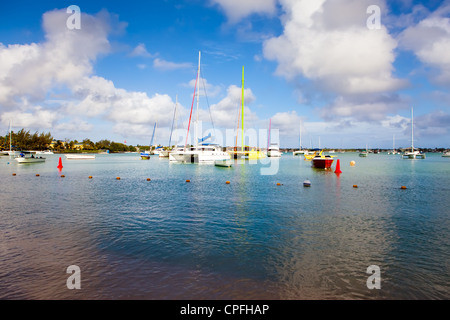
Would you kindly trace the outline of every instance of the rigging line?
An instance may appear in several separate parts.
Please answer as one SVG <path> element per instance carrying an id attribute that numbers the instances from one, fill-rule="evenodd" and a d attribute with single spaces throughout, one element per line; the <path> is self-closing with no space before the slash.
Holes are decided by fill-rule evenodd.
<path id="1" fill-rule="evenodd" d="M 216 135 L 215 128 L 211 112 L 211 110 L 208 98 L 207 96 L 206 87 L 202 70 L 200 70 L 200 73 L 203 85 L 205 96 L 207 103 L 210 117 L 213 129 L 214 135 L 215 137 Z"/>

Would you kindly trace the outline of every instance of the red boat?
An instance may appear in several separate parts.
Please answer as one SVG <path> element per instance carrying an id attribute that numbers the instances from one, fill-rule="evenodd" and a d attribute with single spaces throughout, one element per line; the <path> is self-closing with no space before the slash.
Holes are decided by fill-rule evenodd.
<path id="1" fill-rule="evenodd" d="M 330 169 L 334 161 L 333 156 L 327 155 L 318 155 L 312 159 L 312 167 L 320 169 Z"/>

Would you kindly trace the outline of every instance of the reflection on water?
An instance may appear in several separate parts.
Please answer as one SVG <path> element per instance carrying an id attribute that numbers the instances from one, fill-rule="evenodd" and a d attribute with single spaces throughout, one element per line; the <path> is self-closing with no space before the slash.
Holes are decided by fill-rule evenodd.
<path id="1" fill-rule="evenodd" d="M 92 162 L 64 162 L 62 173 L 57 172 L 58 156 L 49 157 L 46 163 L 20 167 L 4 158 L 0 159 L 1 190 L 0 195 L 0 298 L 7 299 L 423 299 L 450 299 L 449 260 L 450 211 L 444 200 L 450 192 L 447 182 L 450 175 L 448 159 L 429 155 L 426 160 L 410 161 L 386 155 L 374 155 L 361 159 L 354 154 L 340 155 L 342 174 L 312 169 L 310 163 L 289 155 L 282 155 L 276 175 L 261 175 L 261 168 L 269 164 L 234 163 L 232 169 L 190 164 L 171 164 L 165 159 L 153 158 L 149 161 L 140 161 L 138 155 L 100 155 Z M 78 291 L 67 290 L 67 269 L 71 264 L 81 267 L 82 289 Z M 366 268 L 377 264 L 381 269 L 382 290 L 368 290 Z M 303 188 L 303 181 L 308 178 L 312 183 L 311 188 Z M 352 159 L 356 161 L 355 168 L 348 165 Z M 408 190 L 399 189 L 404 184 Z"/>

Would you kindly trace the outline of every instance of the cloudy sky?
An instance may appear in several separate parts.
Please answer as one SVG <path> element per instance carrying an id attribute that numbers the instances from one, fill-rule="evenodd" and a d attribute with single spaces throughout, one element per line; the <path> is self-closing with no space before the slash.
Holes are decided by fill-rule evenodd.
<path id="1" fill-rule="evenodd" d="M 223 131 L 236 128 L 241 100 L 242 67 L 245 67 L 245 127 L 260 130 L 268 129 L 270 118 L 273 130 L 278 130 L 281 147 L 298 147 L 301 134 L 303 147 L 320 147 L 345 148 L 358 147 L 391 148 L 394 136 L 397 147 L 410 145 L 410 119 L 413 106 L 415 125 L 415 145 L 419 147 L 450 147 L 450 1 L 376 0 L 255 0 L 66 1 L 3 1 L 0 5 L 0 135 L 6 135 L 11 121 L 14 130 L 49 131 L 58 139 L 108 139 L 133 145 L 149 143 L 155 121 L 158 125 L 156 140 L 162 145 L 168 144 L 177 96 L 178 102 L 176 128 L 186 131 L 191 109 L 200 50 L 201 62 L 199 117 L 205 130 L 210 126 Z M 80 7 L 80 16 L 68 9 L 72 4 Z"/>

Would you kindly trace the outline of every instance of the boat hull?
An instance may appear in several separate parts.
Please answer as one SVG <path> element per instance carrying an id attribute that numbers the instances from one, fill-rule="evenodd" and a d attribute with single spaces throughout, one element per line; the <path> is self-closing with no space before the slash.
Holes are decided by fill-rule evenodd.
<path id="1" fill-rule="evenodd" d="M 69 160 L 95 160 L 96 156 L 94 155 L 66 155 L 66 159 Z"/>
<path id="2" fill-rule="evenodd" d="M 44 158 L 16 158 L 15 160 L 20 164 L 40 163 L 44 162 L 47 160 Z"/>
<path id="3" fill-rule="evenodd" d="M 313 159 L 312 160 L 312 166 L 313 168 L 322 169 L 330 169 L 334 161 L 334 159 L 330 158 L 315 158 Z"/>

